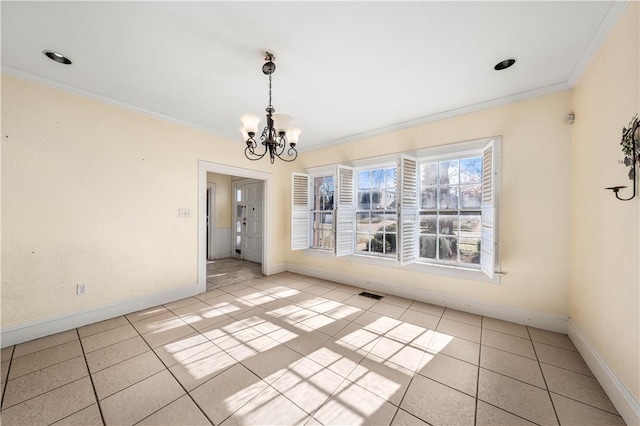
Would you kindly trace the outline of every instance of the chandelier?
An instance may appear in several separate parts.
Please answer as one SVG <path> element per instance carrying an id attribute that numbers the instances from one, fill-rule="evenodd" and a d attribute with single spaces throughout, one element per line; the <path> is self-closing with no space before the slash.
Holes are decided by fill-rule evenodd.
<path id="1" fill-rule="evenodd" d="M 246 143 L 245 154 L 248 159 L 253 161 L 260 160 L 268 153 L 272 165 L 276 157 L 284 161 L 289 162 L 294 161 L 297 156 L 296 146 L 301 130 L 295 127 L 288 127 L 293 117 L 282 114 L 272 114 L 276 111 L 272 104 L 272 75 L 275 71 L 276 67 L 274 63 L 275 58 L 273 54 L 266 52 L 265 63 L 262 68 L 263 73 L 269 76 L 269 103 L 266 109 L 267 124 L 264 128 L 260 137 L 262 148 L 258 149 L 258 144 L 255 138 L 257 134 L 260 118 L 254 114 L 244 114 L 241 119 L 243 125 L 240 130 Z M 287 142 L 289 146 L 287 149 Z"/>

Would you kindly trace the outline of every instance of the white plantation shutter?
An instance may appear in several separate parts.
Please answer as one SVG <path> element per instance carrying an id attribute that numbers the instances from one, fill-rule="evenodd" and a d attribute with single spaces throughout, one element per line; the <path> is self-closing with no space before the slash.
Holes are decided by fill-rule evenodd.
<path id="1" fill-rule="evenodd" d="M 299 250 L 309 248 L 310 221 L 310 210 L 309 193 L 311 178 L 308 174 L 293 173 L 292 178 L 292 195 L 291 218 L 291 250 Z"/>
<path id="2" fill-rule="evenodd" d="M 336 172 L 335 200 L 336 214 L 336 256 L 344 256 L 353 254 L 354 249 L 355 207 L 354 181 L 355 179 L 355 169 L 348 167 L 338 165 Z"/>
<path id="3" fill-rule="evenodd" d="M 406 155 L 401 155 L 399 159 L 399 163 L 396 183 L 397 191 L 398 226 L 398 263 L 401 265 L 415 263 L 418 249 L 417 191 L 417 159 Z"/>
<path id="4" fill-rule="evenodd" d="M 496 198 L 494 169 L 495 165 L 495 153 L 493 141 L 490 141 L 483 149 L 482 191 L 482 221 L 481 244 L 481 269 L 489 278 L 493 279 L 495 270 L 495 214 Z"/>

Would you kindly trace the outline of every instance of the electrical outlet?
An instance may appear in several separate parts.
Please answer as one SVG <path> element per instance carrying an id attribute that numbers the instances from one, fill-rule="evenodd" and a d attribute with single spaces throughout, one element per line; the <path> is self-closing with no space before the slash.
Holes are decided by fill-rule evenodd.
<path id="1" fill-rule="evenodd" d="M 179 209 L 179 217 L 191 217 L 191 210 L 189 209 Z"/>
<path id="2" fill-rule="evenodd" d="M 80 283 L 78 284 L 77 285 L 77 295 L 85 295 L 87 290 L 87 285 L 84 283 Z"/>

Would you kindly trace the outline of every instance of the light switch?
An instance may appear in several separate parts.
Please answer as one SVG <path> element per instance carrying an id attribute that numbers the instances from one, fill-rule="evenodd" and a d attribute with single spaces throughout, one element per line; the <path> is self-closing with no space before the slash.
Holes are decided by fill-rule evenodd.
<path id="1" fill-rule="evenodd" d="M 189 209 L 179 209 L 179 217 L 191 217 L 191 210 Z"/>

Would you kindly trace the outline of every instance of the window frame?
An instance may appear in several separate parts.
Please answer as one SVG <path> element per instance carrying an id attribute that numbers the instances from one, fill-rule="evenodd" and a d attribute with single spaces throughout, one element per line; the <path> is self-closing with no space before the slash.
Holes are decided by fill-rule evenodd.
<path id="1" fill-rule="evenodd" d="M 407 152 L 353 161 L 349 163 L 311 168 L 307 176 L 329 175 L 331 170 L 335 172 L 334 214 L 335 250 L 307 247 L 304 253 L 312 256 L 329 257 L 343 257 L 350 261 L 456 278 L 500 284 L 502 274 L 500 266 L 498 209 L 501 187 L 501 162 L 502 136 L 495 136 L 486 138 L 435 146 Z M 481 211 L 483 225 L 481 250 L 488 252 L 481 254 L 488 260 L 477 267 L 472 264 L 456 263 L 425 262 L 419 256 L 419 220 L 420 202 L 414 207 L 405 207 L 403 201 L 398 201 L 403 195 L 400 186 L 402 185 L 407 193 L 412 191 L 411 187 L 398 182 L 401 172 L 407 161 L 416 161 L 418 168 L 420 163 L 449 158 L 465 158 L 481 156 L 490 147 L 491 168 L 488 181 L 482 181 L 483 198 L 480 209 L 473 208 L 474 212 Z M 369 252 L 356 252 L 356 229 L 357 183 L 354 175 L 361 170 L 386 168 L 396 166 L 396 215 L 398 223 L 396 234 L 396 255 L 391 257 Z M 344 194 L 346 202 L 340 207 L 340 192 L 339 188 L 342 184 L 342 174 L 345 170 L 352 173 L 351 180 L 343 189 L 351 187 L 351 194 Z M 342 221 L 342 238 L 346 244 L 350 236 L 351 242 L 339 250 L 339 228 Z M 414 196 L 419 198 L 419 188 L 418 175 L 416 172 Z M 411 241 L 411 229 L 415 230 L 415 241 Z M 490 194 L 488 201 L 484 199 L 487 188 Z M 309 240 L 312 225 L 309 221 Z M 401 227 L 410 231 L 404 232 Z M 483 169 L 483 179 L 486 173 Z"/>
<path id="2" fill-rule="evenodd" d="M 474 214 L 482 219 L 482 195 L 481 193 L 478 207 L 470 208 L 459 207 L 450 209 L 441 207 L 437 205 L 433 208 L 427 208 L 422 206 L 422 196 L 421 191 L 423 188 L 421 182 L 422 178 L 420 170 L 423 164 L 436 163 L 439 168 L 440 163 L 455 160 L 459 162 L 466 159 L 475 158 L 483 159 L 482 151 L 467 151 L 462 154 L 456 153 L 446 154 L 430 157 L 422 157 L 418 159 L 418 174 L 417 178 L 418 182 L 418 212 L 418 239 L 420 240 L 423 235 L 420 231 L 421 218 L 423 213 L 430 213 L 436 216 L 436 230 L 434 235 L 436 239 L 435 258 L 422 257 L 419 248 L 416 258 L 416 263 L 424 263 L 466 268 L 477 270 L 481 269 L 480 258 L 477 264 L 437 259 L 439 252 L 440 239 L 447 236 L 440 233 L 440 216 L 448 213 L 456 216 L 458 224 L 456 234 L 456 257 L 460 257 L 460 240 L 464 238 L 460 234 L 460 219 L 463 214 L 468 213 Z M 480 181 L 474 184 L 482 188 L 482 168 L 480 168 Z M 434 188 L 438 191 L 441 187 L 439 180 L 440 174 L 438 169 L 438 181 Z M 471 185 L 469 184 L 464 184 L 459 181 L 454 186 L 459 189 L 463 185 Z M 459 191 L 457 197 L 460 206 L 461 193 Z M 478 234 L 478 241 L 481 241 L 481 228 Z M 481 249 L 477 254 L 481 257 Z M 460 175 L 460 168 L 458 168 L 458 175 Z M 439 197 L 436 196 L 436 204 Z"/>
<path id="3" fill-rule="evenodd" d="M 310 175 L 310 187 L 309 194 L 311 198 L 310 203 L 310 226 L 309 249 L 334 252 L 336 244 L 335 214 L 336 210 L 335 206 L 336 200 L 336 180 L 335 173 L 326 173 L 324 174 L 314 174 Z M 326 215 L 331 214 L 331 227 L 332 243 L 330 248 L 314 245 L 315 237 L 315 219 L 316 215 Z M 331 192 L 333 199 L 331 210 L 315 209 L 316 205 L 315 197 L 319 195 L 315 191 L 315 180 L 319 178 L 323 178 L 323 185 L 328 177 L 333 179 L 333 191 Z"/>
<path id="4" fill-rule="evenodd" d="M 357 167 L 355 169 L 355 175 L 357 176 L 354 180 L 355 205 L 354 212 L 355 216 L 354 221 L 355 225 L 354 230 L 354 243 L 353 256 L 369 256 L 393 259 L 397 258 L 398 243 L 399 239 L 398 234 L 397 183 L 397 174 L 398 172 L 397 165 L 393 163 L 387 164 L 379 164 Z M 396 225 L 395 240 L 396 251 L 391 254 L 369 251 L 361 251 L 357 249 L 358 239 L 358 234 L 364 234 L 358 231 L 358 215 L 368 213 L 369 217 L 369 229 L 368 234 L 370 243 L 373 233 L 371 230 L 371 218 L 373 213 L 379 214 L 383 217 L 382 221 L 385 222 L 387 213 L 395 216 Z M 387 193 L 386 182 L 387 178 L 386 174 L 388 169 L 395 169 L 394 176 L 394 189 L 396 205 L 396 209 L 359 209 L 360 200 L 359 197 L 361 191 L 360 186 L 360 173 L 369 171 L 372 175 L 373 170 L 382 170 L 384 174 L 384 178 L 385 184 L 383 188 L 384 193 Z M 370 208 L 373 203 L 373 186 L 369 185 L 368 189 L 370 196 L 369 202 Z M 387 241 L 385 235 L 393 233 L 388 233 L 383 228 L 383 241 Z"/>

